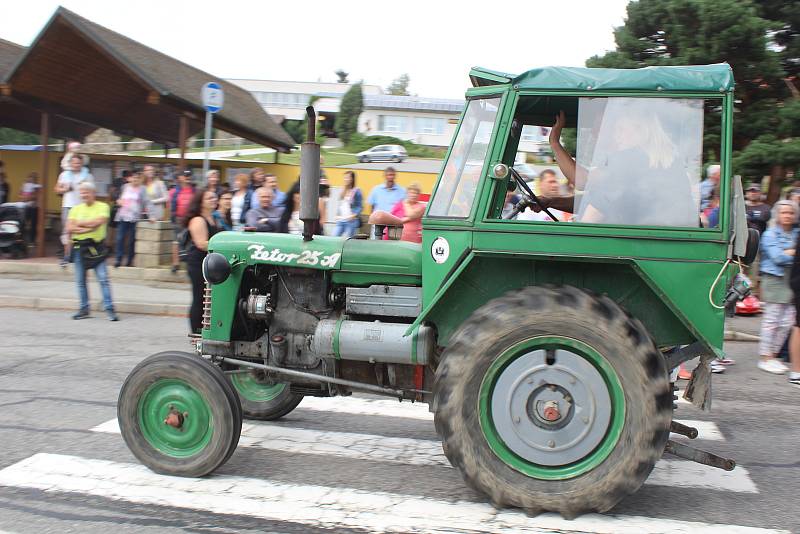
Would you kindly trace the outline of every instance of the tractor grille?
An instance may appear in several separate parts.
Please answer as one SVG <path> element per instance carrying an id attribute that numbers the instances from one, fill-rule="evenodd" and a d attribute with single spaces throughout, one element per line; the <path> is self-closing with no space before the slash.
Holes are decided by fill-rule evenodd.
<path id="1" fill-rule="evenodd" d="M 207 282 L 205 286 L 203 298 L 203 308 L 202 325 L 202 329 L 206 330 L 210 329 L 211 325 L 211 287 Z"/>

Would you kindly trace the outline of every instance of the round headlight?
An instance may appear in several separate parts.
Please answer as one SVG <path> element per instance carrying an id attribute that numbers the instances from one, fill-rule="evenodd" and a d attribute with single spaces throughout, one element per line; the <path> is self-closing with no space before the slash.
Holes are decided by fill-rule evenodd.
<path id="1" fill-rule="evenodd" d="M 231 267 L 226 257 L 219 253 L 209 253 L 203 261 L 202 268 L 202 273 L 204 278 L 208 283 L 213 285 L 225 282 L 231 273 Z"/>

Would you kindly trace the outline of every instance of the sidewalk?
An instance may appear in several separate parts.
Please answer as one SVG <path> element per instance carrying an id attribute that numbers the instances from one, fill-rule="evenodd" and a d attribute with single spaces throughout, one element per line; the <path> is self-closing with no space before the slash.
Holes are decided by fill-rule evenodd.
<path id="1" fill-rule="evenodd" d="M 60 267 L 57 258 L 33 258 L 21 260 L 0 260 L 0 279 L 13 278 L 28 280 L 59 281 L 74 281 L 74 275 L 72 263 L 64 268 Z M 126 267 L 114 268 L 109 264 L 109 276 L 114 286 L 118 283 L 123 283 L 135 285 L 139 284 L 154 288 L 179 289 L 188 291 L 189 283 L 187 276 L 184 270 L 172 273 L 169 267 L 152 268 Z"/>
<path id="2" fill-rule="evenodd" d="M 3 275 L 0 279 L 0 308 L 18 308 L 78 311 L 78 301 L 75 283 L 70 280 L 35 280 Z M 191 299 L 191 294 L 188 284 L 173 284 L 173 288 L 150 287 L 137 283 L 122 281 L 118 278 L 111 282 L 112 296 L 116 311 L 121 314 L 130 313 L 154 315 L 186 316 Z M 93 274 L 88 274 L 87 283 L 92 311 L 103 311 L 99 286 Z"/>

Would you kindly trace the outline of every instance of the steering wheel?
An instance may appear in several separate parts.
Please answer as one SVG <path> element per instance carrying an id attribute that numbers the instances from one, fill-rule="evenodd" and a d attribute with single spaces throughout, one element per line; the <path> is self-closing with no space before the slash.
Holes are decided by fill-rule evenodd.
<path id="1" fill-rule="evenodd" d="M 511 219 L 528 207 L 529 207 L 535 204 L 539 205 L 544 212 L 555 222 L 559 222 L 558 220 L 547 208 L 543 207 L 538 198 L 533 192 L 518 172 L 512 167 L 508 167 L 512 177 L 523 190 L 523 199 L 518 202 L 514 209 L 505 219 Z"/>

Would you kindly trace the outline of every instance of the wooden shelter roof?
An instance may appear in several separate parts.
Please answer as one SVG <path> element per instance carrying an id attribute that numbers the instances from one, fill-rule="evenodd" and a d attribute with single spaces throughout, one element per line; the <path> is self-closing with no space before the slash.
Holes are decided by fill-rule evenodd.
<path id="1" fill-rule="evenodd" d="M 179 116 L 188 117 L 189 136 L 201 130 L 205 114 L 200 95 L 202 84 L 213 81 L 219 83 L 225 91 L 225 108 L 214 116 L 215 127 L 259 144 L 286 151 L 294 145 L 294 141 L 263 109 L 247 91 L 86 19 L 60 6 L 32 44 L 4 74 L 0 59 L 0 82 L 6 94 L 37 109 L 110 129 L 116 132 L 171 145 L 179 144 Z M 20 52 L 11 47 L 8 55 Z"/>

